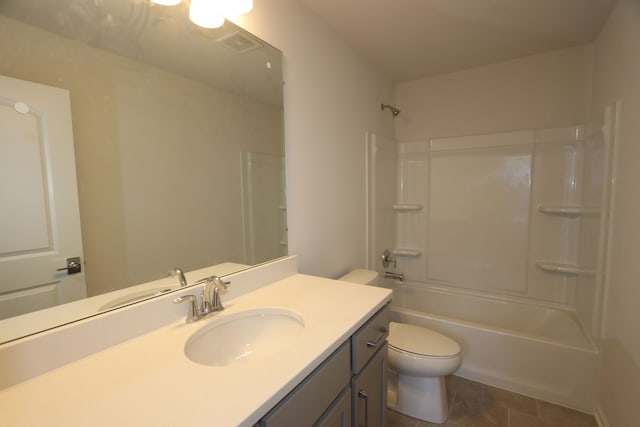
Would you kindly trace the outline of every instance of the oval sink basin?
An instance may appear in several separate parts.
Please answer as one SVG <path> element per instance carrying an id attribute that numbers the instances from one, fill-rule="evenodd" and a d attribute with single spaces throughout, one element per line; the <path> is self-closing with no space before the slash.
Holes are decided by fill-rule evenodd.
<path id="1" fill-rule="evenodd" d="M 297 313 L 288 309 L 276 308 L 261 308 L 232 314 L 219 319 L 199 330 L 190 337 L 185 346 L 185 354 L 192 362 L 210 366 L 225 366 L 234 363 L 268 359 L 290 347 L 304 330 L 304 319 Z"/>

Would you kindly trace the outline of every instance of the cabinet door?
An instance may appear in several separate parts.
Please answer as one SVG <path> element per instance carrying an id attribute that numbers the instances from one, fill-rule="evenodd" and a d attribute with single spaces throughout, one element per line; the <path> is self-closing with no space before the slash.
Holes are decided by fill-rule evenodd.
<path id="1" fill-rule="evenodd" d="M 348 388 L 351 376 L 350 367 L 350 346 L 348 341 L 337 350 L 288 395 L 259 422 L 259 427 L 306 427 L 315 425 L 345 388 Z"/>
<path id="2" fill-rule="evenodd" d="M 387 386 L 386 381 L 387 359 L 387 344 L 385 341 L 384 344 L 368 363 L 352 381 L 352 399 L 353 427 L 381 427 L 385 425 L 385 421 L 387 404 Z"/>
<path id="3" fill-rule="evenodd" d="M 314 424 L 314 427 L 351 427 L 351 388 L 348 386 L 325 413 L 318 422 Z"/>

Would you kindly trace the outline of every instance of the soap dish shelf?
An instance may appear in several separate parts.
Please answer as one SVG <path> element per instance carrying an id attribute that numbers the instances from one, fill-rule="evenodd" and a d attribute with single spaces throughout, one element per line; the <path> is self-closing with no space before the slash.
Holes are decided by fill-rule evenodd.
<path id="1" fill-rule="evenodd" d="M 393 205 L 393 210 L 397 212 L 415 212 L 423 210 L 424 206 L 421 204 L 397 204 Z"/>
<path id="2" fill-rule="evenodd" d="M 569 217 L 588 216 L 596 216 L 600 215 L 600 209 L 596 207 L 567 206 L 555 206 L 539 205 L 538 210 L 542 213 L 550 215 L 563 216 Z"/>
<path id="3" fill-rule="evenodd" d="M 574 264 L 561 263 L 549 261 L 536 261 L 536 266 L 542 270 L 546 272 L 550 272 L 559 273 L 570 275 L 596 275 L 596 270 L 589 268 L 581 267 Z"/>
<path id="4" fill-rule="evenodd" d="M 421 249 L 413 248 L 396 248 L 391 251 L 394 256 L 407 257 L 419 257 L 423 254 Z"/>

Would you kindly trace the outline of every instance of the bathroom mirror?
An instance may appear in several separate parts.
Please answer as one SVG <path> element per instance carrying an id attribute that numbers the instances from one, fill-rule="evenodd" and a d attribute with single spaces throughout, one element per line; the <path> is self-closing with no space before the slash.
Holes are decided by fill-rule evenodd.
<path id="1" fill-rule="evenodd" d="M 200 29 L 189 20 L 187 5 L 161 6 L 146 0 L 0 0 L 0 76 L 6 87 L 61 88 L 69 100 L 78 197 L 80 254 L 58 251 L 58 240 L 73 233 L 51 228 L 62 222 L 55 210 L 62 199 L 48 192 L 53 185 L 45 130 L 53 116 L 20 99 L 20 95 L 0 93 L 0 119 L 12 125 L 32 115 L 42 159 L 36 162 L 43 195 L 34 197 L 42 204 L 44 244 L 33 248 L 7 244 L 12 233 L 22 237 L 35 228 L 26 224 L 29 208 L 15 207 L 28 198 L 23 176 L 2 175 L 2 206 L 15 206 L 13 225 L 4 225 L 0 250 L 0 322 L 31 322 L 31 316 L 54 308 L 66 324 L 71 318 L 62 312 L 82 298 L 113 295 L 114 304 L 103 304 L 96 310 L 78 312 L 76 307 L 71 319 L 80 319 L 169 289 L 126 293 L 144 283 L 163 278 L 176 266 L 186 272 L 217 264 L 221 275 L 287 255 L 284 167 L 282 85 L 282 52 L 227 21 L 221 29 Z M 9 265 L 17 259 L 36 258 L 40 252 L 54 253 L 53 277 L 20 288 L 15 277 L 35 268 Z M 6 133 L 0 135 L 5 161 L 14 164 L 24 159 L 13 151 Z M 73 276 L 69 273 L 67 258 L 80 257 L 81 272 Z M 72 277 L 74 284 L 64 289 L 58 284 Z M 20 174 L 27 168 L 16 166 Z"/>

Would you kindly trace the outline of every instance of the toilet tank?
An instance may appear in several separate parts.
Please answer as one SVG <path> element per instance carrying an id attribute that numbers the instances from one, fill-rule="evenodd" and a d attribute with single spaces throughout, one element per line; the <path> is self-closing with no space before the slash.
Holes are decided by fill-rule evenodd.
<path id="1" fill-rule="evenodd" d="M 363 269 L 356 269 L 337 279 L 343 281 L 361 284 L 376 284 L 378 274 L 376 271 Z"/>

